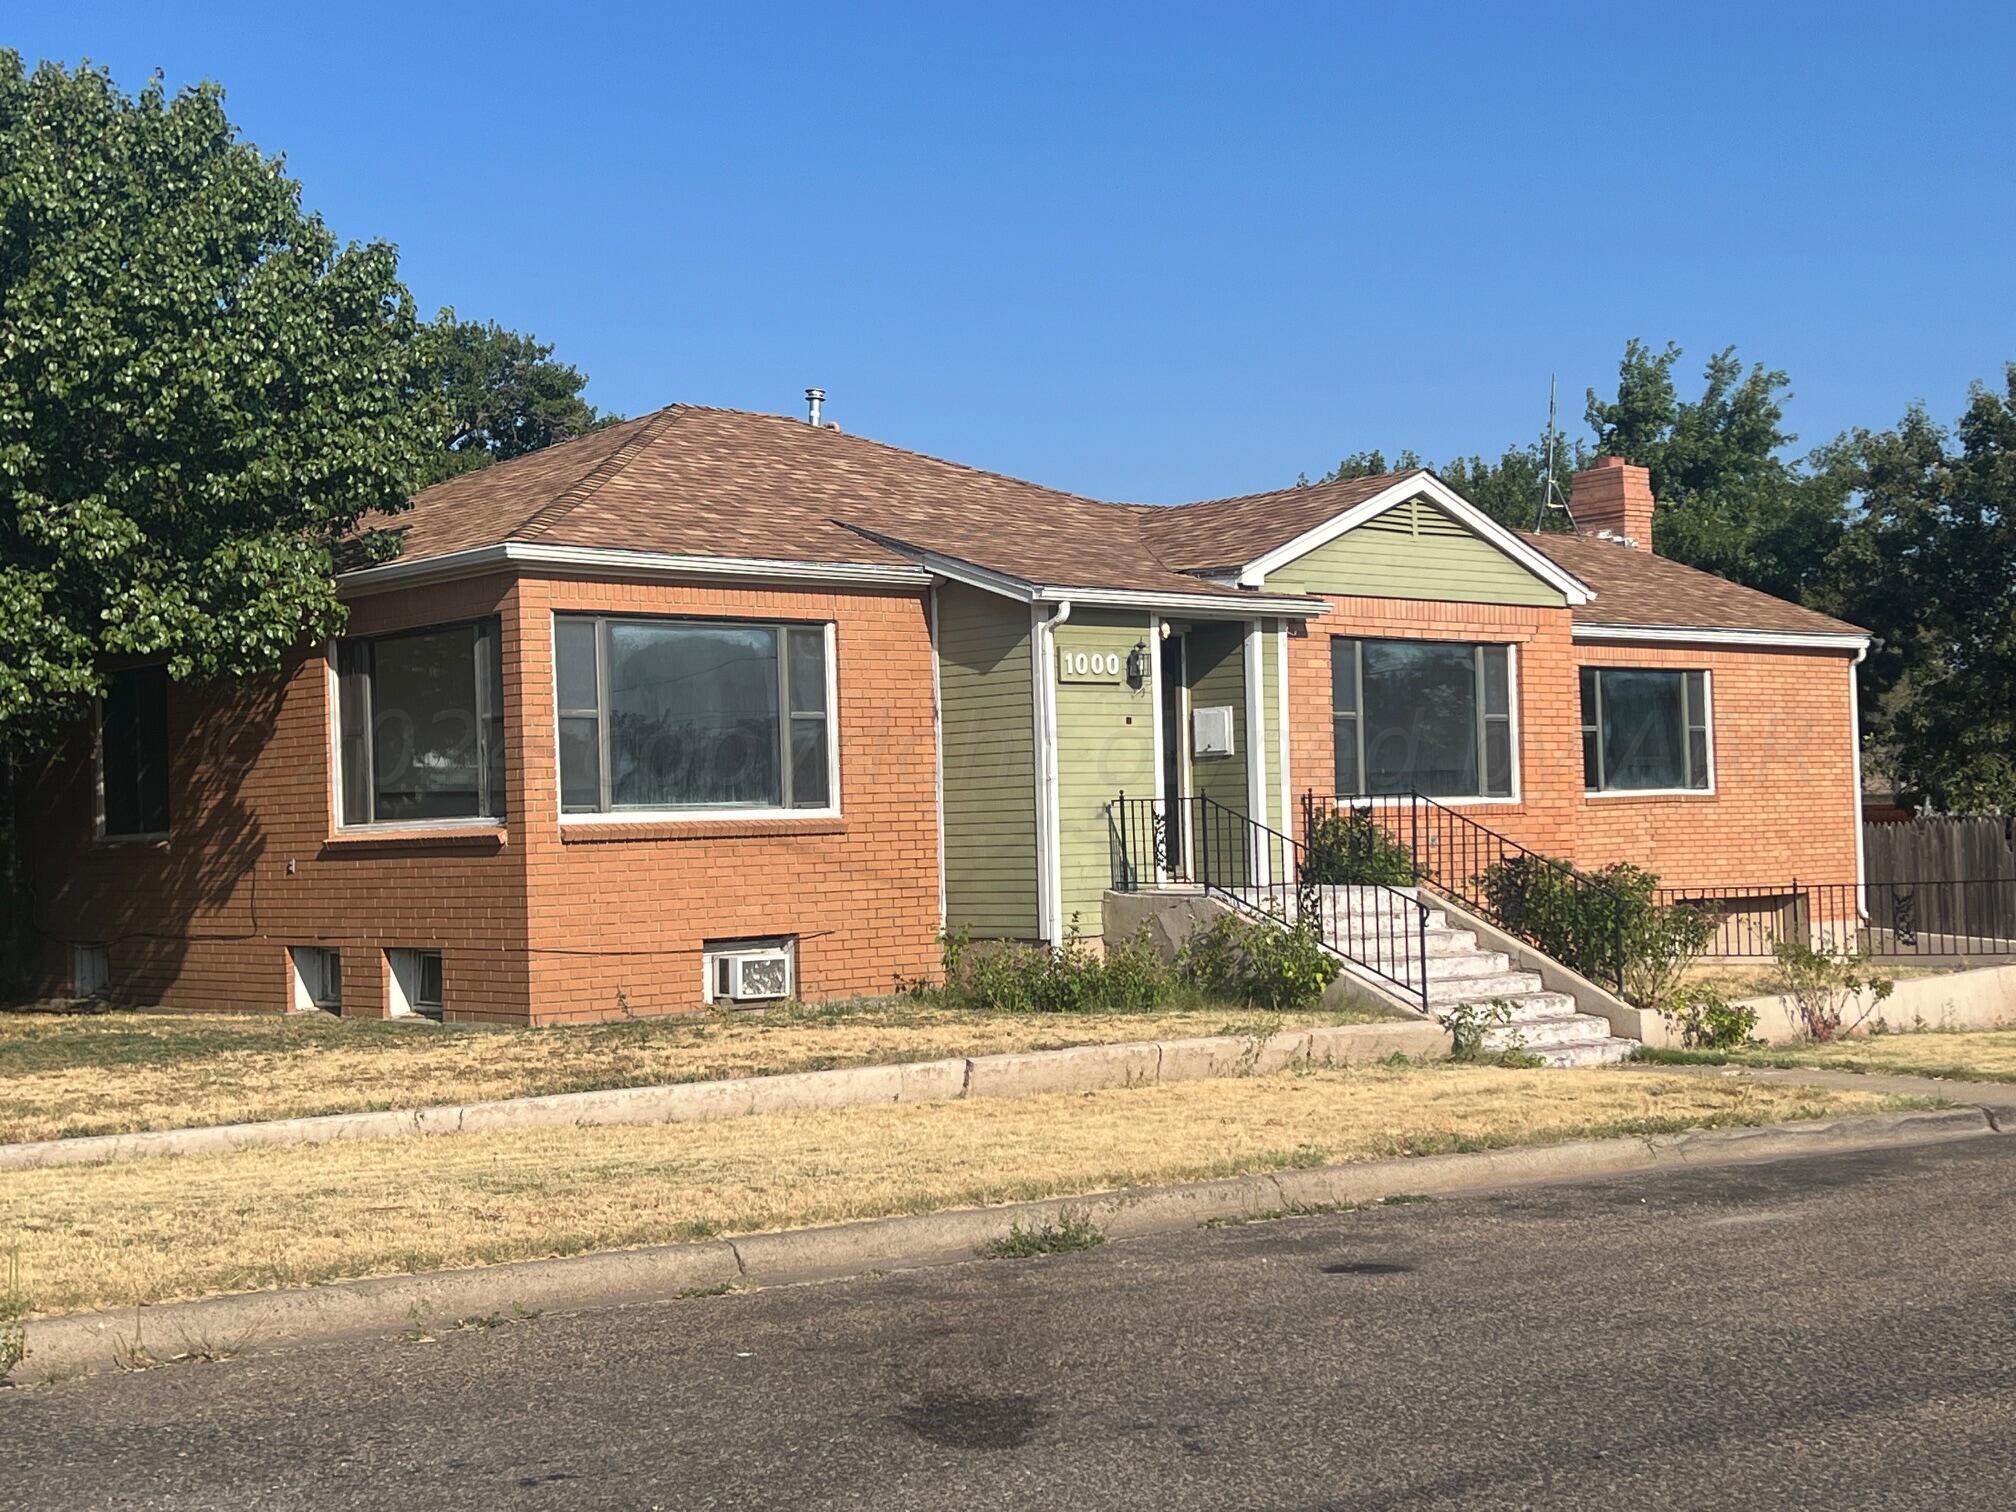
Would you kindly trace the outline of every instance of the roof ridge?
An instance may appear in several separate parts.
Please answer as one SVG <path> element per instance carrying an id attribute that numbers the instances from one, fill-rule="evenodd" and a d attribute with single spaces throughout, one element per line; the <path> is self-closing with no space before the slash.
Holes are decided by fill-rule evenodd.
<path id="1" fill-rule="evenodd" d="M 590 498 L 627 467 L 639 450 L 656 439 L 677 417 L 678 405 L 669 405 L 639 418 L 639 428 L 586 473 L 560 494 L 540 505 L 520 523 L 511 539 L 530 540 L 548 532 L 575 508 Z"/>
<path id="2" fill-rule="evenodd" d="M 947 467 L 963 473 L 1040 491 L 1053 496 L 1103 508 L 1128 509 L 1135 506 L 1096 498 L 1023 478 L 898 445 L 863 433 L 847 431 L 838 427 L 811 427 L 789 416 L 765 412 L 746 411 L 710 406 L 691 405 L 685 407 L 775 421 L 794 426 L 798 426 L 850 442 L 859 442 L 886 451 Z"/>
<path id="3" fill-rule="evenodd" d="M 1148 504 L 1132 506 L 1138 508 L 1165 510 L 1183 510 L 1213 505 L 1241 504 L 1329 487 L 1341 487 L 1352 484 L 1379 483 L 1389 486 L 1395 481 L 1417 474 L 1434 475 L 1426 466 L 1379 474 L 1347 479 L 1322 480 L 1314 483 L 1296 484 L 1239 495 L 1215 497 L 1172 504 Z"/>

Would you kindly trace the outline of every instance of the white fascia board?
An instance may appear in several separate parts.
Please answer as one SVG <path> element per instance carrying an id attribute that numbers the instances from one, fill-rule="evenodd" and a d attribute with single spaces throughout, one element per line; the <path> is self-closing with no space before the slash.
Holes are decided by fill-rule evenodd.
<path id="1" fill-rule="evenodd" d="M 1871 644 L 1869 636 L 1855 633 L 1766 631 L 1723 628 L 1616 625 L 1576 623 L 1572 630 L 1573 641 L 1594 643 L 1621 642 L 1668 644 L 1722 645 L 1758 648 L 1820 649 L 1862 652 Z"/>
<path id="2" fill-rule="evenodd" d="M 1035 591 L 1036 602 L 1051 603 L 1067 601 L 1090 606 L 1183 611 L 1244 621 L 1257 614 L 1310 619 L 1329 611 L 1330 606 L 1324 599 L 1295 596 L 1267 595 L 1243 592 L 1238 595 L 1060 587 L 1041 587 Z"/>
<path id="3" fill-rule="evenodd" d="M 1538 578 L 1560 591 L 1572 606 L 1595 599 L 1594 589 L 1481 511 L 1431 473 L 1412 474 L 1370 498 L 1343 511 L 1245 566 L 1237 577 L 1242 586 L 1260 587 L 1266 575 L 1343 535 L 1392 508 L 1415 497 L 1428 497 L 1474 534 L 1512 558 Z"/>
<path id="4" fill-rule="evenodd" d="M 930 573 L 912 564 L 836 562 L 679 554 L 519 542 L 506 542 L 407 562 L 398 560 L 339 574 L 337 584 L 342 593 L 361 593 L 471 575 L 502 567 L 542 567 L 640 577 L 703 580 L 727 578 L 916 587 L 928 585 Z"/>

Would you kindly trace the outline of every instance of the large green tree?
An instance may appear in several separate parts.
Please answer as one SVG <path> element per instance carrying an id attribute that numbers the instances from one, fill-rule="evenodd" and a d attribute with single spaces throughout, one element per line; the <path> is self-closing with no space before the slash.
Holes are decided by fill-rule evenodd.
<path id="1" fill-rule="evenodd" d="M 127 98 L 103 70 L 44 64 L 28 74 L 17 54 L 0 51 L 0 744 L 14 743 L 76 711 L 100 686 L 105 657 L 163 657 L 176 679 L 237 677 L 274 666 L 286 650 L 341 624 L 331 571 L 332 544 L 374 511 L 400 510 L 445 428 L 420 366 L 419 321 L 387 244 L 339 246 L 281 165 L 236 135 L 214 85 L 168 94 L 157 79 Z"/>
<path id="2" fill-rule="evenodd" d="M 445 447 L 431 458 L 422 482 L 433 482 L 601 428 L 619 417 L 602 413 L 581 396 L 588 380 L 575 367 L 553 360 L 553 345 L 493 323 L 462 320 L 448 307 L 423 331 L 422 344 L 430 383 L 447 409 L 451 425 Z"/>
<path id="3" fill-rule="evenodd" d="M 1794 601 L 1809 601 L 1824 589 L 1827 557 L 1839 540 L 1847 519 L 1848 481 L 1837 467 L 1807 468 L 1789 450 L 1797 438 L 1784 428 L 1783 402 L 1789 395 L 1788 375 L 1757 363 L 1746 369 L 1729 347 L 1708 358 L 1699 397 L 1683 398 L 1673 374 L 1682 350 L 1671 343 L 1658 352 L 1633 339 L 1621 359 L 1616 397 L 1606 400 L 1590 389 L 1585 410 L 1595 454 L 1620 456 L 1649 469 L 1658 509 L 1654 516 L 1654 545 L 1661 554 Z"/>
<path id="4" fill-rule="evenodd" d="M 1951 434 L 1914 406 L 1891 431 L 1852 433 L 1830 450 L 1830 469 L 1857 493 L 1861 509 L 1829 561 L 1831 607 L 1876 633 L 1865 680 L 1865 721 L 1880 761 L 1908 790 L 1952 811 L 2016 811 L 2016 364 L 2009 366 L 2000 391 L 1979 385 Z"/>

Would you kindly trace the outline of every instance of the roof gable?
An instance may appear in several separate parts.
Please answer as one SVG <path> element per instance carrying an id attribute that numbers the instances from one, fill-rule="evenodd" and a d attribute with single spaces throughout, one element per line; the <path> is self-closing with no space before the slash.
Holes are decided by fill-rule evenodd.
<path id="1" fill-rule="evenodd" d="M 1467 603 L 1564 607 L 1569 602 L 1563 588 L 1483 538 L 1432 500 L 1418 494 L 1398 501 L 1349 530 L 1272 569 L 1264 579 L 1270 591 Z"/>

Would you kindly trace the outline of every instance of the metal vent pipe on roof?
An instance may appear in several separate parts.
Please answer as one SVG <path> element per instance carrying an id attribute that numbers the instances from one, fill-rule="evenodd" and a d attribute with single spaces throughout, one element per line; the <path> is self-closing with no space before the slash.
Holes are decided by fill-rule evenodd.
<path id="1" fill-rule="evenodd" d="M 822 388 L 813 387 L 804 390 L 808 406 L 808 423 L 815 427 L 822 423 L 822 407 L 826 392 Z"/>

